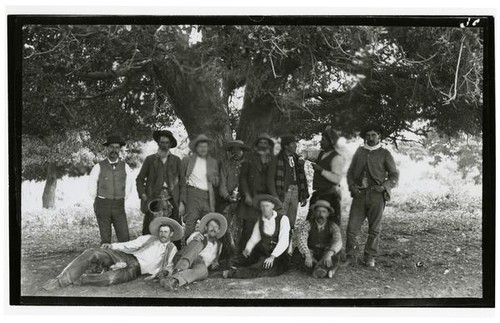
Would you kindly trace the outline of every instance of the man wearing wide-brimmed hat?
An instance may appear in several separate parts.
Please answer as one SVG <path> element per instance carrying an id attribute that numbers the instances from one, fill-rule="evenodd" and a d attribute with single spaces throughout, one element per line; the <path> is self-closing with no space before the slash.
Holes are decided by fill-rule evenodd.
<path id="1" fill-rule="evenodd" d="M 51 290 L 72 285 L 108 286 L 126 282 L 135 279 L 141 275 L 149 274 L 148 279 L 167 276 L 173 272 L 173 259 L 177 249 L 172 242 L 181 239 L 183 235 L 183 230 L 179 223 L 172 219 L 164 217 L 160 217 L 153 220 L 150 224 L 151 235 L 141 236 L 134 240 L 120 243 L 104 244 L 99 248 L 88 249 L 70 263 L 56 279 L 52 279 L 42 287 L 47 290 Z M 85 274 L 85 272 L 95 265 L 105 268 L 102 274 Z"/>
<path id="2" fill-rule="evenodd" d="M 177 141 L 171 131 L 167 130 L 158 130 L 153 132 L 153 137 L 158 145 L 158 151 L 155 153 L 146 157 L 139 173 L 136 179 L 137 192 L 141 200 L 141 210 L 145 214 L 142 233 L 149 234 L 149 225 L 154 218 L 160 216 L 170 217 L 180 223 L 184 210 L 183 194 L 185 196 L 185 181 L 184 176 L 181 170 L 181 161 L 179 157 L 171 153 L 170 149 L 177 147 Z M 179 242 L 176 247 L 180 247 Z"/>
<path id="3" fill-rule="evenodd" d="M 122 137 L 116 133 L 108 136 L 106 142 L 102 145 L 106 146 L 107 154 L 107 158 L 97 163 L 91 171 L 89 178 L 89 192 L 94 201 L 94 208 L 100 233 L 101 243 L 110 243 L 112 234 L 112 225 L 114 228 L 118 242 L 124 242 L 129 240 L 129 231 L 124 202 L 132 190 L 133 182 L 131 175 L 131 169 L 120 157 L 120 152 L 125 143 Z"/>
<path id="4" fill-rule="evenodd" d="M 273 159 L 270 165 L 267 183 L 271 195 L 278 197 L 283 205 L 283 212 L 289 217 L 292 234 L 294 229 L 299 203 L 302 207 L 306 206 L 309 195 L 309 190 L 304 168 L 304 160 L 296 153 L 297 147 L 297 138 L 293 135 L 285 135 L 281 137 L 281 150 Z M 291 254 L 293 246 L 294 245 L 290 244 L 289 253 Z"/>
<path id="5" fill-rule="evenodd" d="M 226 153 L 225 158 L 221 159 L 220 173 L 219 198 L 216 207 L 216 211 L 221 213 L 226 216 L 229 224 L 229 229 L 225 237 L 226 246 L 225 250 L 228 254 L 224 253 L 221 258 L 229 260 L 235 256 L 236 251 L 239 240 L 241 228 L 241 220 L 237 215 L 240 198 L 239 182 L 242 165 L 245 159 L 245 152 L 249 152 L 250 148 L 244 144 L 243 140 L 233 140 L 225 143 L 223 147 Z"/>
<path id="6" fill-rule="evenodd" d="M 339 227 L 341 224 L 341 206 L 340 208 L 341 196 L 340 183 L 344 175 L 343 175 L 345 160 L 338 147 L 338 142 L 339 136 L 331 126 L 327 126 L 321 135 L 320 149 L 308 149 L 300 153 L 305 159 L 311 161 L 314 170 L 313 181 L 313 193 L 309 202 L 311 206 L 318 200 L 325 200 L 329 202 L 335 211 L 333 217 L 335 222 Z M 310 208 L 307 218 L 311 218 L 314 212 Z"/>
<path id="7" fill-rule="evenodd" d="M 259 211 L 253 207 L 253 197 L 259 194 L 270 194 L 267 184 L 267 179 L 269 166 L 273 156 L 274 142 L 268 134 L 262 133 L 257 138 L 254 145 L 253 150 L 247 157 L 242 166 L 240 177 L 240 190 L 242 197 L 239 213 L 242 220 L 241 244 L 239 246 L 242 250 L 252 233 L 254 225 L 258 219 L 260 215 Z"/>
<path id="8" fill-rule="evenodd" d="M 382 217 L 386 202 L 390 199 L 391 189 L 396 186 L 399 178 L 399 173 L 392 155 L 388 150 L 382 147 L 381 140 L 384 132 L 381 126 L 373 123 L 369 123 L 363 127 L 360 135 L 364 140 L 364 145 L 358 148 L 354 154 L 347 173 L 347 181 L 349 189 L 353 198 L 349 216 L 347 231 L 346 252 L 346 265 L 355 263 L 360 229 L 366 217 L 368 221 L 369 229 L 364 251 L 364 263 L 369 267 L 375 266 L 375 257 L 377 256 L 380 237 Z"/>
<path id="9" fill-rule="evenodd" d="M 191 155 L 182 159 L 182 173 L 185 178 L 187 187 L 185 196 L 186 212 L 184 217 L 185 227 L 185 240 L 191 235 L 195 229 L 197 221 L 204 215 L 215 210 L 215 190 L 219 183 L 219 168 L 217 160 L 209 155 L 210 150 L 213 146 L 213 140 L 205 135 L 201 134 L 190 142 Z"/>
<path id="10" fill-rule="evenodd" d="M 174 260 L 175 263 L 173 275 L 164 278 L 160 280 L 160 284 L 168 290 L 173 291 L 177 290 L 180 286 L 204 279 L 208 276 L 208 269 L 216 269 L 219 265 L 218 261 L 223 245 L 220 240 L 226 232 L 228 224 L 224 216 L 219 213 L 212 212 L 205 215 L 200 222 L 198 231 L 194 232 L 187 240 L 187 245 L 179 251 Z"/>
<path id="11" fill-rule="evenodd" d="M 334 209 L 331 207 L 329 202 L 324 200 L 319 200 L 310 207 L 313 211 L 313 217 L 304 221 L 295 234 L 295 238 L 297 242 L 297 248 L 294 253 L 293 258 L 293 262 L 297 264 L 299 268 L 304 270 L 316 278 L 323 278 L 327 276 L 332 278 L 339 264 L 339 253 L 342 247 L 342 235 L 339 227 L 333 220 Z"/>
<path id="12" fill-rule="evenodd" d="M 287 216 L 277 212 L 276 209 L 282 208 L 281 201 L 277 198 L 268 194 L 259 194 L 254 197 L 254 207 L 259 209 L 261 215 L 254 226 L 252 234 L 246 245 L 241 258 L 234 267 L 223 272 L 224 278 L 243 278 L 266 277 L 279 276 L 288 270 L 289 264 L 289 257 L 287 251 L 289 245 L 290 223 Z"/>

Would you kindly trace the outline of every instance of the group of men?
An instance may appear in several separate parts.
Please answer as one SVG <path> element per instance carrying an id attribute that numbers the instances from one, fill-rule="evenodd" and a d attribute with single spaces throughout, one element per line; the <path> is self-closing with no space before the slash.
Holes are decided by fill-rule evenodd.
<path id="1" fill-rule="evenodd" d="M 341 229 L 340 184 L 343 177 L 345 161 L 338 146 L 339 135 L 329 126 L 323 131 L 319 149 L 307 149 L 297 154 L 297 139 L 291 135 L 281 136 L 281 150 L 274 156 L 274 140 L 267 134 L 260 134 L 251 148 L 239 139 L 224 143 L 225 157 L 219 160 L 210 155 L 215 141 L 202 134 L 190 142 L 190 155 L 181 160 L 169 150 L 177 146 L 177 141 L 172 132 L 165 130 L 154 131 L 153 136 L 158 145 L 158 151 L 145 159 L 135 182 L 144 215 L 142 236 L 130 241 L 124 202 L 132 188 L 130 167 L 118 156 L 125 143 L 118 135 L 109 136 L 104 144 L 107 148 L 107 158 L 95 165 L 90 174 L 90 193 L 95 198 L 94 207 L 101 238 L 101 247 L 87 250 L 70 263 L 57 278 L 52 279 L 43 286 L 47 290 L 73 285 L 85 284 L 103 286 L 129 281 L 145 274 L 168 290 L 177 290 L 180 286 L 208 277 L 208 271 L 220 269 L 223 278 L 245 278 L 279 276 L 292 267 L 305 271 L 318 278 L 333 277 L 341 262 L 340 253 L 343 247 Z M 384 129 L 375 124 L 368 124 L 360 132 L 365 144 L 358 148 L 347 171 L 347 184 L 353 198 L 346 232 L 345 266 L 357 263 L 358 238 L 363 221 L 368 218 L 368 238 L 365 245 L 363 263 L 373 268 L 377 256 L 383 211 L 392 189 L 397 183 L 399 174 L 391 153 L 380 145 Z M 305 171 L 305 160 L 311 161 L 314 171 L 311 198 Z M 308 200 L 310 205 L 306 220 L 296 226 L 296 220 L 299 206 L 306 207 Z M 111 225 L 115 228 L 118 243 L 111 243 Z"/>

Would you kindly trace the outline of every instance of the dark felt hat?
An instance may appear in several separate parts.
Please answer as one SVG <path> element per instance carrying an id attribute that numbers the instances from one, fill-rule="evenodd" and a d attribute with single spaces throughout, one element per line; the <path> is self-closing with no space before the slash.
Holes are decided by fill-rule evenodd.
<path id="1" fill-rule="evenodd" d="M 192 151 L 194 151 L 197 145 L 201 142 L 206 142 L 210 145 L 214 144 L 214 140 L 203 134 L 201 134 L 199 135 L 189 143 L 189 146 Z"/>
<path id="2" fill-rule="evenodd" d="M 220 227 L 219 234 L 218 232 L 217 238 L 219 239 L 223 237 L 227 230 L 228 225 L 226 219 L 222 214 L 214 212 L 213 212 L 206 214 L 200 221 L 199 226 L 199 230 L 201 233 L 205 233 L 207 229 L 207 225 L 211 220 L 215 220 L 219 223 Z"/>
<path id="3" fill-rule="evenodd" d="M 247 151 L 250 149 L 247 145 L 246 146 L 242 140 L 234 140 L 232 141 L 226 142 L 223 147 L 225 150 L 229 150 L 232 148 L 239 148 L 243 150 Z"/>
<path id="4" fill-rule="evenodd" d="M 102 145 L 107 146 L 111 144 L 116 143 L 120 144 L 120 146 L 125 146 L 126 144 L 122 137 L 120 135 L 116 134 L 113 134 L 108 136 L 106 142 Z"/>
<path id="5" fill-rule="evenodd" d="M 285 136 L 281 136 L 281 145 L 282 147 L 287 145 L 293 142 L 295 142 L 297 141 L 295 136 L 293 135 L 283 135 Z"/>
<path id="6" fill-rule="evenodd" d="M 170 149 L 171 148 L 175 148 L 177 145 L 177 141 L 175 137 L 173 135 L 171 131 L 167 130 L 157 130 L 153 132 L 153 139 L 157 142 L 159 142 L 160 137 L 164 136 L 169 138 L 171 143 Z"/>
<path id="7" fill-rule="evenodd" d="M 176 221 L 170 218 L 166 217 L 159 217 L 155 219 L 150 223 L 149 227 L 151 235 L 158 236 L 160 226 L 166 225 L 170 227 L 173 231 L 173 234 L 170 240 L 172 241 L 176 241 L 181 239 L 182 238 L 184 234 L 184 230 L 180 224 Z"/>
<path id="8" fill-rule="evenodd" d="M 261 133 L 257 138 L 255 142 L 255 145 L 257 145 L 260 140 L 263 139 L 268 140 L 271 146 L 274 147 L 274 142 L 270 135 L 266 133 Z"/>
<path id="9" fill-rule="evenodd" d="M 365 139 L 366 135 L 366 133 L 370 131 L 374 131 L 380 134 L 381 137 L 385 136 L 384 135 L 384 131 L 383 127 L 378 124 L 374 123 L 369 123 L 365 124 L 360 133 L 360 137 L 364 139 Z"/>
<path id="10" fill-rule="evenodd" d="M 311 206 L 311 209 L 314 210 L 319 207 L 323 207 L 328 209 L 331 215 L 332 214 L 335 212 L 331 205 L 328 201 L 322 200 L 317 200 L 316 203 Z"/>
<path id="11" fill-rule="evenodd" d="M 280 200 L 278 198 L 268 194 L 257 194 L 253 199 L 253 204 L 254 208 L 260 209 L 260 202 L 262 201 L 266 201 L 270 202 L 274 204 L 274 209 L 277 210 L 282 209 L 282 204 Z"/>

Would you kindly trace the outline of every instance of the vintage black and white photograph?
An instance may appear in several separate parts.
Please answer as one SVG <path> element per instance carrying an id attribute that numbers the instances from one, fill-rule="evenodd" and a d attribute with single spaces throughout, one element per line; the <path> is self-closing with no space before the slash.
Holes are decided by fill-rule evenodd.
<path id="1" fill-rule="evenodd" d="M 494 254 L 484 254 L 485 225 L 494 233 L 494 210 L 483 194 L 492 194 L 491 155 L 485 160 L 488 135 L 494 135 L 492 17 L 362 17 L 308 16 L 103 17 L 83 16 L 9 16 L 12 38 L 9 47 L 16 59 L 9 80 L 15 90 L 9 113 L 18 126 L 10 130 L 20 158 L 15 183 L 19 212 L 11 215 L 11 238 L 19 230 L 18 260 L 20 297 L 44 303 L 43 299 L 86 299 L 99 298 L 138 299 L 180 299 L 185 306 L 194 299 L 238 301 L 324 299 L 330 307 L 338 300 L 431 299 L 466 300 L 480 304 L 495 286 L 485 286 L 485 272 L 494 270 Z"/>

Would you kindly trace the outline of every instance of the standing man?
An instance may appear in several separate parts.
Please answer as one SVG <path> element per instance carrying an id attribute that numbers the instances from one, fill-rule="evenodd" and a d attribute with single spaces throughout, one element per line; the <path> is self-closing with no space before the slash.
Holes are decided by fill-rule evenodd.
<path id="1" fill-rule="evenodd" d="M 254 226 L 252 234 L 242 254 L 242 258 L 238 263 L 238 267 L 234 267 L 223 272 L 223 278 L 244 278 L 267 277 L 279 276 L 288 270 L 289 266 L 289 259 L 287 251 L 289 245 L 290 223 L 287 216 L 276 212 L 276 209 L 282 208 L 281 203 L 278 199 L 271 195 L 265 194 L 254 196 L 254 207 L 260 210 L 260 217 Z"/>
<path id="2" fill-rule="evenodd" d="M 133 280 L 143 274 L 149 274 L 148 279 L 167 276 L 173 272 L 173 258 L 177 251 L 176 247 L 171 241 L 179 240 L 183 235 L 183 229 L 176 221 L 165 217 L 160 217 L 152 221 L 150 225 L 151 235 L 141 236 L 132 241 L 111 244 L 105 243 L 99 248 L 88 249 L 75 259 L 54 279 L 50 280 L 42 287 L 46 290 L 52 290 L 73 285 L 109 286 Z M 86 274 L 84 273 L 94 265 L 104 267 L 105 271 L 100 274 Z"/>
<path id="3" fill-rule="evenodd" d="M 224 144 L 224 148 L 227 158 L 221 162 L 220 172 L 221 176 L 219 190 L 220 202 L 218 206 L 217 211 L 224 214 L 229 224 L 229 229 L 226 235 L 226 245 L 230 248 L 225 248 L 230 254 L 224 256 L 232 257 L 239 242 L 241 227 L 240 219 L 237 215 L 240 198 L 239 183 L 242 165 L 245 159 L 243 154 L 250 149 L 245 145 L 243 141 L 239 140 L 233 140 Z"/>
<path id="4" fill-rule="evenodd" d="M 390 199 L 391 189 L 396 186 L 399 178 L 399 172 L 396 166 L 392 155 L 387 149 L 383 148 L 380 142 L 383 130 L 379 125 L 370 123 L 363 128 L 360 135 L 366 143 L 357 149 L 348 170 L 347 179 L 349 189 L 353 198 L 349 216 L 347 231 L 346 254 L 346 264 L 355 263 L 359 232 L 364 221 L 368 217 L 369 230 L 364 252 L 364 264 L 369 267 L 374 267 L 379 245 L 382 217 L 386 202 Z"/>
<path id="5" fill-rule="evenodd" d="M 337 144 L 339 137 L 331 126 L 327 126 L 325 130 L 322 134 L 320 145 L 320 150 L 311 149 L 301 152 L 305 159 L 311 161 L 314 169 L 313 182 L 313 193 L 310 201 L 310 205 L 314 204 L 319 200 L 327 200 L 334 209 L 334 221 L 340 228 L 341 222 L 341 208 L 340 204 L 341 198 L 340 183 L 342 179 L 342 175 L 345 162 L 344 158 L 339 152 Z M 310 209 L 307 218 L 310 219 L 313 215 L 312 209 Z"/>
<path id="6" fill-rule="evenodd" d="M 132 188 L 131 173 L 131 169 L 120 157 L 120 151 L 126 142 L 117 134 L 108 136 L 107 140 L 104 144 L 107 148 L 107 158 L 96 164 L 91 171 L 89 178 L 89 192 L 91 197 L 94 198 L 94 208 L 100 233 L 101 240 L 101 244 L 107 243 L 111 243 L 112 230 L 111 225 L 114 227 L 118 242 L 122 242 L 129 241 L 129 232 L 127 218 L 125 211 L 124 202 Z"/>
<path id="7" fill-rule="evenodd" d="M 327 276 L 332 279 L 339 264 L 339 253 L 342 247 L 342 240 L 341 231 L 337 224 L 333 223 L 333 215 L 334 211 L 329 202 L 322 200 L 318 200 L 311 208 L 314 213 L 313 217 L 303 222 L 295 236 L 298 241 L 298 247 L 293 256 L 293 261 L 300 268 L 316 278 L 323 278 Z"/>
<path id="8" fill-rule="evenodd" d="M 226 232 L 227 228 L 227 222 L 224 216 L 218 213 L 209 213 L 200 220 L 199 231 L 194 232 L 188 239 L 187 244 L 176 256 L 174 260 L 175 264 L 173 275 L 160 280 L 160 285 L 170 291 L 176 291 L 180 286 L 208 278 L 208 269 L 215 269 L 219 267 L 218 261 L 223 245 L 220 240 Z"/>
<path id="9" fill-rule="evenodd" d="M 240 248 L 243 249 L 245 245 L 252 233 L 254 226 L 260 215 L 259 211 L 253 207 L 253 198 L 258 194 L 269 194 L 267 183 L 268 169 L 273 156 L 274 142 L 268 134 L 264 133 L 259 135 L 255 143 L 253 151 L 242 165 L 240 177 L 240 185 L 242 197 L 240 213 L 242 220 L 242 228 Z"/>
<path id="10" fill-rule="evenodd" d="M 137 192 L 141 200 L 141 210 L 145 214 L 142 233 L 143 235 L 150 234 L 149 229 L 149 225 L 155 216 L 151 211 L 150 206 L 151 202 L 158 199 L 163 203 L 156 204 L 168 204 L 160 209 L 169 210 L 166 214 L 159 214 L 157 215 L 170 217 L 182 225 L 181 217 L 184 213 L 184 205 L 183 198 L 186 189 L 184 176 L 181 170 L 181 161 L 179 157 L 171 153 L 170 149 L 177 146 L 177 142 L 171 131 L 165 130 L 153 131 L 153 137 L 158 145 L 158 149 L 157 153 L 147 156 L 136 179 Z M 176 245 L 180 248 L 180 243 Z"/>
<path id="11" fill-rule="evenodd" d="M 183 159 L 182 164 L 182 173 L 185 178 L 187 183 L 186 196 L 186 213 L 184 218 L 185 224 L 185 240 L 194 232 L 198 220 L 204 215 L 215 210 L 215 190 L 219 184 L 219 170 L 217 161 L 209 155 L 210 146 L 213 144 L 213 140 L 209 138 L 205 135 L 201 134 L 190 143 L 191 155 Z"/>
<path id="12" fill-rule="evenodd" d="M 293 231 L 297 215 L 299 201 L 302 207 L 306 206 L 309 195 L 309 191 L 304 169 L 304 162 L 296 153 L 297 145 L 297 141 L 293 135 L 281 136 L 281 150 L 273 159 L 269 167 L 269 171 L 267 181 L 268 188 L 271 195 L 279 198 L 283 206 L 283 212 L 288 216 L 292 230 Z"/>

